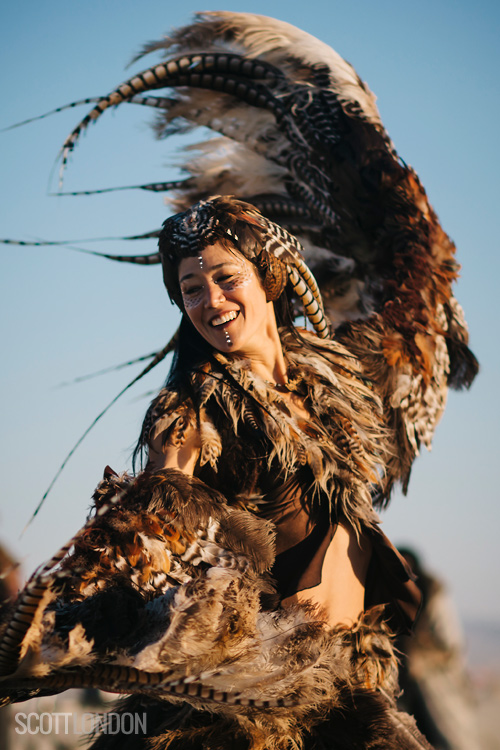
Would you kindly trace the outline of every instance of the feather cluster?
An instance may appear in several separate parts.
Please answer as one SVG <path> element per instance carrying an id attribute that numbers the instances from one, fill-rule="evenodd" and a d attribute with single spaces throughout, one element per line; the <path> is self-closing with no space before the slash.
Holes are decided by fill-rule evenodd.
<path id="1" fill-rule="evenodd" d="M 286 23 L 258 15 L 221 11 L 198 14 L 194 22 L 145 47 L 142 53 L 161 52 L 165 60 L 139 73 L 102 98 L 69 136 L 64 146 L 65 158 L 84 129 L 111 107 L 135 100 L 142 92 L 168 88 L 169 96 L 155 100 L 156 130 L 160 137 L 202 126 L 210 128 L 217 136 L 191 148 L 184 168 L 188 176 L 184 182 L 164 184 L 166 190 L 176 189 L 172 205 L 179 211 L 214 194 L 230 195 L 252 203 L 268 218 L 296 235 L 305 249 L 307 262 L 319 284 L 329 319 L 338 327 L 353 325 L 347 340 L 372 339 L 385 358 L 384 370 L 393 390 L 392 398 L 403 416 L 401 438 L 408 446 L 408 457 L 417 453 L 421 444 L 429 446 L 434 427 L 444 405 L 447 387 L 469 387 L 477 371 L 477 362 L 468 348 L 468 334 L 463 314 L 451 291 L 458 272 L 454 244 L 443 230 L 415 172 L 398 155 L 381 122 L 373 94 L 351 66 L 327 45 Z"/>
<path id="2" fill-rule="evenodd" d="M 193 375 L 192 400 L 186 400 L 184 393 L 168 387 L 162 390 L 153 402 L 145 418 L 141 441 L 145 446 L 160 436 L 164 445 L 182 442 L 185 427 L 198 427 L 201 440 L 198 476 L 205 476 L 205 469 L 210 472 L 210 484 L 245 506 L 259 491 L 258 478 L 270 474 L 285 480 L 304 465 L 310 467 L 315 496 L 326 497 L 335 516 L 343 515 L 357 528 L 362 523 L 373 524 L 378 520 L 372 508 L 371 491 L 380 484 L 387 459 L 385 453 L 388 436 L 381 403 L 374 388 L 367 382 L 358 361 L 352 359 L 348 350 L 338 342 L 324 341 L 309 332 L 301 331 L 302 341 L 296 340 L 289 332 L 281 331 L 281 338 L 288 371 L 288 387 L 300 394 L 312 419 L 307 419 L 295 410 L 289 400 L 253 372 L 249 360 L 230 358 L 216 351 L 213 362 Z M 247 460 L 237 455 L 244 450 Z"/>
<path id="3" fill-rule="evenodd" d="M 302 734 L 333 712 L 342 716 L 356 694 L 367 700 L 382 686 L 391 693 L 395 688 L 395 662 L 388 627 L 382 622 L 380 608 L 369 611 L 354 628 L 326 628 L 319 613 L 308 607 L 274 609 L 272 585 L 266 574 L 274 558 L 272 525 L 243 510 L 230 507 L 219 494 L 200 481 L 171 469 L 152 474 L 144 473 L 136 479 L 108 473 L 96 492 L 93 517 L 65 548 L 73 547 L 53 568 L 38 575 L 38 603 L 27 616 L 26 592 L 21 594 L 2 636 L 1 651 L 4 657 L 12 642 L 16 620 L 27 625 L 18 656 L 10 674 L 3 673 L 0 688 L 4 700 L 21 700 L 38 691 L 56 691 L 70 687 L 89 686 L 145 696 L 150 699 L 191 705 L 197 712 L 207 712 L 232 724 L 235 731 L 255 740 L 255 747 L 285 748 L 301 742 Z M 262 743 L 262 731 L 272 735 L 271 745 Z"/>
<path id="4" fill-rule="evenodd" d="M 192 376 L 191 399 L 185 393 L 169 387 L 162 390 L 153 402 L 146 416 L 140 441 L 144 447 L 160 436 L 164 445 L 181 443 L 187 429 L 198 429 L 201 439 L 201 453 L 197 474 L 247 508 L 262 491 L 257 478 L 270 472 L 284 480 L 305 464 L 310 468 L 315 495 L 328 498 L 334 517 L 344 516 L 355 527 L 377 524 L 371 500 L 385 505 L 395 482 L 407 483 L 412 462 L 421 440 L 427 445 L 444 407 L 446 391 L 446 346 L 442 344 L 444 364 L 428 387 L 422 378 L 412 378 L 410 368 L 395 370 L 388 364 L 383 348 L 385 329 L 380 321 L 372 320 L 370 324 L 351 325 L 337 333 L 333 341 L 319 340 L 314 334 L 300 330 L 301 340 L 282 330 L 281 341 L 287 365 L 290 388 L 299 394 L 311 416 L 309 421 L 296 412 L 288 399 L 254 373 L 248 360 L 229 358 L 216 352 L 214 361 Z M 411 389 L 417 383 L 420 389 L 415 395 Z"/>

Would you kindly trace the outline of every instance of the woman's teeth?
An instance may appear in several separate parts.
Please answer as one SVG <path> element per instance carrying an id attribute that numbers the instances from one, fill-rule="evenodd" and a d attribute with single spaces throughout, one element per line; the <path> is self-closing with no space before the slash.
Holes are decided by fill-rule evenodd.
<path id="1" fill-rule="evenodd" d="M 221 315 L 211 320 L 211 325 L 214 327 L 222 325 L 234 319 L 238 316 L 238 312 L 232 311 Z"/>

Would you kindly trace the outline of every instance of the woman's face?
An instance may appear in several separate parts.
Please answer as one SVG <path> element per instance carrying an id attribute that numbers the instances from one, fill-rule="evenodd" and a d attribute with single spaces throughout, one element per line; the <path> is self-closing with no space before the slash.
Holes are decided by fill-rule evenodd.
<path id="1" fill-rule="evenodd" d="M 270 326 L 276 328 L 273 305 L 267 302 L 265 292 L 253 264 L 248 261 L 238 252 L 230 252 L 219 242 L 202 250 L 198 257 L 183 258 L 179 266 L 179 282 L 186 313 L 193 324 L 206 341 L 219 351 L 226 352 L 236 352 L 250 356 L 254 353 L 258 354 Z"/>

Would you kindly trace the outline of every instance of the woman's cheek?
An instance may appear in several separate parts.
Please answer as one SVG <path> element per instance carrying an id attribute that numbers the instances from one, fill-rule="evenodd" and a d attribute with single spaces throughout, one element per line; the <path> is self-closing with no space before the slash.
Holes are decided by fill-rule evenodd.
<path id="1" fill-rule="evenodd" d="M 196 307 L 202 302 L 203 296 L 203 291 L 201 291 L 191 295 L 183 295 L 183 301 L 185 309 L 191 309 Z"/>

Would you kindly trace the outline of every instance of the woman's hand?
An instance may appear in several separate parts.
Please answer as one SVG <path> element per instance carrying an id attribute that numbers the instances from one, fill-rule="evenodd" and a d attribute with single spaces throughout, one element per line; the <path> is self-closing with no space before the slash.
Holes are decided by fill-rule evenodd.
<path id="1" fill-rule="evenodd" d="M 149 458 L 147 466 L 147 471 L 155 471 L 163 469 L 177 469 L 189 475 L 193 475 L 195 466 L 199 456 L 201 448 L 201 442 L 198 429 L 191 427 L 185 431 L 182 445 L 175 445 L 171 443 L 163 444 L 161 433 L 154 438 L 149 444 Z"/>

